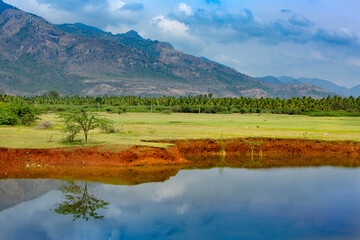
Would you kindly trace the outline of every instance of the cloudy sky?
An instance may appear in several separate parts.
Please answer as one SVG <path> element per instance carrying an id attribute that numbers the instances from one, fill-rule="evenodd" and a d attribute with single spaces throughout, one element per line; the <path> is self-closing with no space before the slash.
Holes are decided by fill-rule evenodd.
<path id="1" fill-rule="evenodd" d="M 360 2 L 355 0 L 220 0 L 85 0 L 3 0 L 21 9 L 38 15 L 53 23 L 72 23 L 79 22 L 96 27 L 114 33 L 122 33 L 132 29 L 138 31 L 143 37 L 170 42 L 177 49 L 196 56 L 203 56 L 232 67 L 243 73 L 256 77 L 271 75 L 275 76 L 314 77 L 325 79 L 347 87 L 351 87 L 360 84 L 360 14 Z"/>

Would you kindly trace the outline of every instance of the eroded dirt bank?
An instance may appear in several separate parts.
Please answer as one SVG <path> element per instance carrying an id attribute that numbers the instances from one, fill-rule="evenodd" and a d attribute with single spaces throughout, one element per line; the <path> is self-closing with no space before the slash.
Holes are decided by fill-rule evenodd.
<path id="1" fill-rule="evenodd" d="M 184 140 L 160 141 L 175 144 L 181 155 L 192 154 L 204 154 L 217 153 L 223 150 L 228 154 L 249 154 L 280 155 L 305 155 L 309 156 L 322 155 L 329 155 L 356 156 L 360 156 L 360 143 L 347 141 L 321 141 L 317 140 L 295 139 L 260 138 L 235 138 L 237 139 L 219 140 L 213 140 L 209 139 L 201 140 Z"/>
<path id="2" fill-rule="evenodd" d="M 71 148 L 59 149 L 14 149 L 0 148 L 0 179 L 9 178 L 48 178 L 85 180 L 105 182 L 120 184 L 137 184 L 146 182 L 163 181 L 174 175 L 181 169 L 221 167 L 260 168 L 295 166 L 329 166 L 360 167 L 360 143 L 348 142 L 332 142 L 312 140 L 295 139 L 245 138 L 218 140 L 205 139 L 201 140 L 184 140 L 160 141 L 174 144 L 168 149 L 160 148 L 135 146 L 127 148 L 121 148 L 116 146 L 106 147 Z"/>

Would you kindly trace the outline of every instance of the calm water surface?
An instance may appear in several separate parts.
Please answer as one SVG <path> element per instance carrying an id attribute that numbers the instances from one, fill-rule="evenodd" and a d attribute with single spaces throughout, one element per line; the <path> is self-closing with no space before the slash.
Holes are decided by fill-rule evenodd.
<path id="1" fill-rule="evenodd" d="M 236 169 L 182 170 L 174 177 L 163 183 L 149 183 L 133 186 L 110 185 L 97 183 L 71 182 L 52 180 L 0 180 L 0 240 L 35 239 L 199 239 L 360 239 L 360 169 L 353 169 L 322 167 L 320 168 L 292 168 L 261 170 Z"/>

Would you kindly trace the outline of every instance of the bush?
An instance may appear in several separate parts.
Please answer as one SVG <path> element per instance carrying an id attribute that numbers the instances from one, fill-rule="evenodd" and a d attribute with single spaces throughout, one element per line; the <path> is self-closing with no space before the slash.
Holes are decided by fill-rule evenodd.
<path id="1" fill-rule="evenodd" d="M 52 123 L 48 121 L 45 121 L 41 123 L 35 128 L 40 129 L 49 129 L 53 127 Z"/>
<path id="2" fill-rule="evenodd" d="M 58 112 L 62 112 L 66 111 L 66 108 L 64 107 L 57 107 L 56 111 Z"/>
<path id="3" fill-rule="evenodd" d="M 180 112 L 186 113 L 190 113 L 190 107 L 188 106 L 181 106 L 180 108 Z"/>
<path id="4" fill-rule="evenodd" d="M 101 130 L 102 132 L 107 133 L 115 133 L 116 131 L 115 129 L 112 121 L 107 119 L 99 119 L 98 122 L 98 126 Z"/>
<path id="5" fill-rule="evenodd" d="M 28 113 L 30 114 L 25 114 L 20 120 L 21 124 L 26 126 L 30 126 L 37 118 L 35 115 Z"/>
<path id="6" fill-rule="evenodd" d="M 167 110 L 168 108 L 164 106 L 157 106 L 153 109 L 159 112 L 162 112 Z"/>
<path id="7" fill-rule="evenodd" d="M 206 106 L 202 107 L 202 112 L 205 113 L 210 113 L 214 114 L 217 113 L 226 112 L 226 108 L 222 106 Z"/>
<path id="8" fill-rule="evenodd" d="M 113 109 L 110 107 L 108 107 L 104 109 L 108 112 L 112 112 Z"/>
<path id="9" fill-rule="evenodd" d="M 37 114 L 35 110 L 31 106 L 22 104 L 21 105 L 17 104 L 18 105 L 13 105 L 11 106 L 7 109 L 2 109 L 0 112 L 0 124 L 3 125 L 15 125 L 19 124 L 26 125 L 31 125 L 37 118 Z"/>
<path id="10" fill-rule="evenodd" d="M 173 108 L 172 106 L 172 110 L 171 108 L 172 112 L 176 112 L 177 113 L 182 112 L 182 108 L 179 106 L 174 106 Z"/>
<path id="11" fill-rule="evenodd" d="M 170 110 L 164 110 L 160 112 L 163 114 L 165 114 L 169 115 L 173 112 Z"/>
<path id="12" fill-rule="evenodd" d="M 74 142 L 75 140 L 75 136 L 81 131 L 81 127 L 80 126 L 76 124 L 71 122 L 67 122 L 63 130 L 67 133 L 65 142 Z"/>
<path id="13" fill-rule="evenodd" d="M 127 107 L 120 107 L 119 109 L 118 107 L 117 113 L 120 114 L 128 112 L 127 111 Z"/>
<path id="14" fill-rule="evenodd" d="M 6 111 L 2 111 L 1 113 L 0 111 L 0 125 L 14 125 L 18 124 L 19 120 L 17 116 L 14 113 Z"/>

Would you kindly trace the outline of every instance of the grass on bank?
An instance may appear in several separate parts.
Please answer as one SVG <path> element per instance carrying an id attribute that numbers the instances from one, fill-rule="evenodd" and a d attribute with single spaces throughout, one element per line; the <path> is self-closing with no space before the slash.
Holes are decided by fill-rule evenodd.
<path id="1" fill-rule="evenodd" d="M 114 121 L 116 132 L 109 134 L 103 133 L 97 130 L 90 132 L 88 146 L 99 145 L 127 145 L 166 146 L 165 144 L 149 143 L 140 141 L 142 140 L 177 139 L 200 139 L 205 138 L 220 139 L 240 137 L 265 137 L 288 138 L 300 138 L 326 140 L 343 140 L 360 141 L 360 117 L 313 117 L 301 115 L 248 114 L 202 114 L 180 113 L 167 114 L 153 113 L 128 113 L 124 114 L 104 113 L 98 114 Z M 54 113 L 41 115 L 36 124 L 46 121 L 52 122 L 52 129 L 40 129 L 35 126 L 26 127 L 20 126 L 13 127 L 5 126 L 0 126 L 0 147 L 21 148 L 47 148 L 77 146 L 84 146 L 82 133 L 77 136 L 78 141 L 71 145 L 63 142 L 65 135 L 61 130 L 63 126 L 62 120 Z"/>

